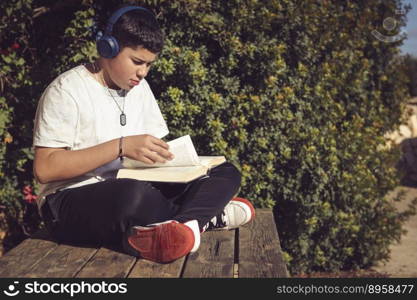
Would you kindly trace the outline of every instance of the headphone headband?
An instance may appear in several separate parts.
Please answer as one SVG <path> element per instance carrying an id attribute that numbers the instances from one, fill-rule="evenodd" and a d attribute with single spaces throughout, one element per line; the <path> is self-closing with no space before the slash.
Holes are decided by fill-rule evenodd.
<path id="1" fill-rule="evenodd" d="M 105 35 L 111 35 L 113 27 L 113 26 L 121 16 L 129 11 L 134 10 L 142 10 L 148 13 L 152 14 L 153 13 L 149 10 L 143 7 L 137 6 L 127 6 L 120 9 L 113 13 L 109 19 L 108 23 L 107 23 L 105 31 Z"/>

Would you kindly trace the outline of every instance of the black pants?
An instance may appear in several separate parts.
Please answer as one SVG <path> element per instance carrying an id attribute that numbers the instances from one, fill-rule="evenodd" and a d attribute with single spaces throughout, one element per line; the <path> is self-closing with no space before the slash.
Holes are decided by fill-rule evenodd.
<path id="1" fill-rule="evenodd" d="M 237 192 L 240 186 L 241 175 L 235 166 L 227 162 L 212 169 L 207 176 L 193 181 L 187 184 L 147 182 L 130 179 L 112 179 L 97 183 L 59 191 L 46 197 L 46 202 L 42 209 L 43 218 L 47 229 L 56 240 L 64 242 L 120 243 L 123 235 L 130 226 L 149 224 L 173 219 L 182 223 L 194 219 L 198 221 L 200 229 L 214 216 L 222 212 L 226 205 Z"/>

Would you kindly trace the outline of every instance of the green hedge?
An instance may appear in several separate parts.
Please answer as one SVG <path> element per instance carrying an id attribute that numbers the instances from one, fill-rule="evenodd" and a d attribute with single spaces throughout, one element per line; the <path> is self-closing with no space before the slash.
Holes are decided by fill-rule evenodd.
<path id="1" fill-rule="evenodd" d="M 384 133 L 398 126 L 407 94 L 406 80 L 398 55 L 401 42 L 383 43 L 371 35 L 373 28 L 387 34 L 382 27 L 384 18 L 395 15 L 396 10 L 403 8 L 401 1 L 333 1 L 257 0 L 247 1 L 147 0 L 126 2 L 147 6 L 156 12 L 166 34 L 166 47 L 148 77 L 171 131 L 168 139 L 191 133 L 199 154 L 224 155 L 239 167 L 244 177 L 240 195 L 249 198 L 259 207 L 274 207 L 282 245 L 292 273 L 367 267 L 378 260 L 387 258 L 389 245 L 401 236 L 401 225 L 413 209 L 400 215 L 384 196 L 398 184 L 399 175 L 394 166 L 400 155 L 398 149 L 384 150 Z M 15 0 L 1 2 L 2 19 L 0 43 L 3 50 L 17 42 L 21 47 L 8 55 L 2 53 L 1 79 L 5 84 L 1 100 L 0 134 L 14 138 L 1 149 L 2 195 L 0 202 L 8 207 L 22 202 L 21 188 L 32 184 L 30 143 L 34 110 L 41 92 L 51 80 L 61 72 L 78 64 L 91 61 L 96 55 L 93 39 L 94 33 L 108 17 L 108 12 L 123 1 L 56 1 Z M 398 21 L 404 25 L 404 16 L 397 16 Z"/>
<path id="2" fill-rule="evenodd" d="M 404 58 L 404 71 L 407 76 L 410 80 L 409 79 L 408 86 L 409 92 L 412 97 L 416 97 L 417 95 L 417 57 L 407 54 Z"/>

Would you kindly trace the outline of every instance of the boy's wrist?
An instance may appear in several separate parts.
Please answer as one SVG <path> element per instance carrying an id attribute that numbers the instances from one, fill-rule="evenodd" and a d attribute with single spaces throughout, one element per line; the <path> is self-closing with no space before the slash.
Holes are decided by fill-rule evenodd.
<path id="1" fill-rule="evenodd" d="M 124 153 L 123 149 L 124 151 L 123 145 L 124 147 L 123 143 L 124 145 L 124 138 L 123 136 L 119 138 L 119 147 L 118 158 L 121 160 L 123 160 Z"/>

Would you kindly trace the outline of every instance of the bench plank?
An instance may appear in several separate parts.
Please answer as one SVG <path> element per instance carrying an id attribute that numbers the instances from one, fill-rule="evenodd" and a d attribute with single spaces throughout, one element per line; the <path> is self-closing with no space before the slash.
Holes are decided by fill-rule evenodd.
<path id="1" fill-rule="evenodd" d="M 50 278 L 65 277 L 74 277 L 82 268 L 91 257 L 97 252 L 97 248 L 87 247 L 79 247 L 62 244 L 49 253 L 33 267 L 33 269 L 23 275 L 24 277 L 37 278 L 52 277 Z"/>
<path id="2" fill-rule="evenodd" d="M 95 254 L 87 263 L 75 277 L 84 278 L 89 278 L 93 277 L 100 278 L 125 278 L 128 274 L 135 262 L 136 258 L 127 254 L 115 251 L 111 249 L 101 247 Z"/>
<path id="3" fill-rule="evenodd" d="M 0 260 L 0 277 L 4 278 L 7 277 L 21 277 L 29 270 L 58 246 L 55 242 L 49 239 L 48 234 L 45 230 L 40 230 L 31 238 L 25 240 L 17 246 L 5 254 Z"/>
<path id="4" fill-rule="evenodd" d="M 132 270 L 128 276 L 128 278 L 179 278 L 185 261 L 185 256 L 173 262 L 168 264 L 161 264 L 142 259 L 138 259 Z"/>
<path id="5" fill-rule="evenodd" d="M 209 278 L 213 277 L 218 278 L 233 278 L 233 274 L 235 246 L 235 230 L 229 231 L 212 231 L 206 232 L 201 235 L 201 244 L 199 249 L 194 253 L 189 254 L 186 262 L 185 269 L 183 273 L 183 278 Z"/>
<path id="6" fill-rule="evenodd" d="M 239 278 L 253 278 L 251 277 L 267 278 L 288 277 L 288 274 L 285 262 L 283 260 L 279 239 L 274 220 L 272 210 L 268 209 L 256 209 L 256 217 L 253 222 L 239 228 Z"/>
<path id="7" fill-rule="evenodd" d="M 282 257 L 279 239 L 271 209 L 256 209 L 257 216 L 254 221 L 235 230 L 227 231 L 213 231 L 202 234 L 201 244 L 198 251 L 169 264 L 160 264 L 133 257 L 111 248 L 88 246 L 58 244 L 51 240 L 45 230 L 39 231 L 35 236 L 26 240 L 0 258 L 0 277 L 75 277 L 90 278 L 94 277 L 111 278 L 177 278 L 181 277 L 190 278 L 204 278 L 213 277 L 217 278 L 288 277 L 288 272 Z"/>

